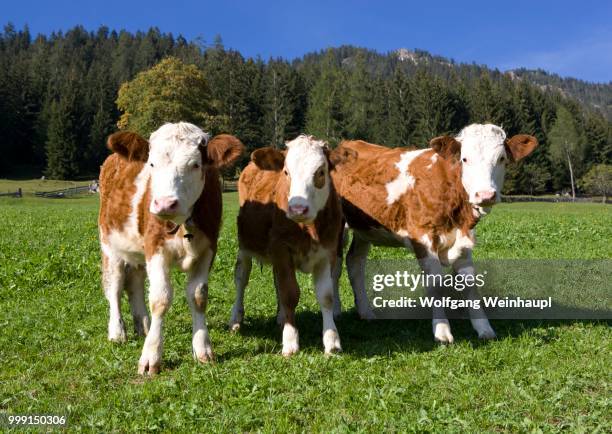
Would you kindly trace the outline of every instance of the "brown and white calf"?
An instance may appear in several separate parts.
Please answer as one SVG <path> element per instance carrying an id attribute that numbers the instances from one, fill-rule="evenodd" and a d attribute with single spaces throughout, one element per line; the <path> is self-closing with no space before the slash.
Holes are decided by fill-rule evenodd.
<path id="1" fill-rule="evenodd" d="M 110 306 L 108 340 L 121 342 L 126 340 L 126 333 L 120 310 L 120 301 L 123 288 L 127 289 L 136 333 L 146 337 L 138 369 L 140 374 L 159 372 L 162 355 L 162 323 L 164 314 L 170 307 L 173 295 L 170 274 L 171 267 L 175 265 L 188 274 L 186 294 L 193 318 L 193 354 L 198 361 L 205 362 L 213 357 L 205 316 L 208 293 L 208 276 L 216 251 L 221 220 L 222 198 L 218 169 L 234 162 L 243 151 L 243 144 L 232 135 L 217 135 L 209 141 L 209 136 L 194 124 L 182 123 L 166 124 L 150 135 L 149 141 L 132 132 L 118 132 L 109 137 L 108 146 L 114 153 L 105 160 L 100 173 L 100 202 L 99 225 L 102 258 L 104 291 Z M 149 319 L 144 297 L 144 284 L 146 275 L 149 279 L 149 303 L 152 319 Z"/>
<path id="2" fill-rule="evenodd" d="M 333 287 L 332 272 L 336 258 L 339 238 L 343 228 L 341 205 L 330 176 L 336 164 L 355 154 L 351 151 L 328 151 L 323 142 L 303 135 L 287 143 L 287 150 L 283 152 L 270 148 L 257 149 L 251 156 L 251 162 L 243 171 L 239 180 L 239 191 L 240 209 L 237 221 L 238 225 L 239 249 L 235 268 L 236 300 L 232 310 L 230 328 L 237 331 L 244 316 L 244 291 L 249 279 L 253 258 L 272 265 L 278 303 L 278 323 L 283 326 L 283 341 L 282 354 L 288 356 L 297 352 L 299 348 L 298 332 L 295 322 L 295 309 L 299 300 L 300 291 L 296 277 L 296 270 L 312 274 L 313 282 L 323 318 L 323 343 L 326 354 L 342 350 L 333 315 Z"/>
<path id="3" fill-rule="evenodd" d="M 344 215 L 353 233 L 353 240 L 346 259 L 347 268 L 359 315 L 367 320 L 375 318 L 369 304 L 365 290 L 365 264 L 371 244 L 407 248 L 414 252 L 424 273 L 432 275 L 442 274 L 442 265 L 451 265 L 455 273 L 474 275 L 472 251 L 475 243 L 474 228 L 481 217 L 489 212 L 492 205 L 500 200 L 506 164 L 515 162 L 529 155 L 537 147 L 537 139 L 528 135 L 516 135 L 509 139 L 499 126 L 474 124 L 463 129 L 457 137 L 443 136 L 432 139 L 428 149 L 389 148 L 360 141 L 344 141 L 339 148 L 354 150 L 359 154 L 356 161 L 340 167 L 333 175 L 336 186 L 342 198 Z M 449 343 L 454 341 L 443 308 L 433 311 L 433 333 L 437 341 Z M 480 338 L 490 339 L 496 336 L 484 313 L 473 309 L 469 311 L 471 321 Z M 438 296 L 440 288 L 428 288 L 428 296 Z M 466 291 L 469 299 L 479 297 L 474 289 Z"/>

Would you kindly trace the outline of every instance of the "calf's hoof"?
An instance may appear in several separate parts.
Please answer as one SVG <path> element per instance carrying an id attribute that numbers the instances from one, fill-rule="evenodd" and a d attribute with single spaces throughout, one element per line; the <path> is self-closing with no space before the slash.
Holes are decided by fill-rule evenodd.
<path id="1" fill-rule="evenodd" d="M 490 330 L 492 331 L 489 333 L 480 333 L 478 334 L 478 338 L 481 340 L 492 340 L 496 339 L 496 335 L 494 331 Z"/>
<path id="2" fill-rule="evenodd" d="M 299 347 L 298 343 L 292 343 L 283 345 L 282 354 L 285 357 L 290 357 L 295 354 L 299 351 Z"/>
<path id="3" fill-rule="evenodd" d="M 118 322 L 113 324 L 109 323 L 108 334 L 108 340 L 112 342 L 119 343 L 125 343 L 127 340 L 127 336 L 124 324 L 122 320 Z"/>
<path id="4" fill-rule="evenodd" d="M 229 327 L 230 331 L 235 332 L 239 331 L 241 324 L 243 321 L 244 315 L 244 311 L 242 310 L 237 310 L 233 309 L 229 323 Z"/>
<path id="5" fill-rule="evenodd" d="M 369 321 L 372 320 L 376 320 L 376 316 L 372 310 L 368 308 L 369 309 L 363 309 L 359 311 L 358 312 L 359 317 L 361 320 L 365 320 Z"/>
<path id="6" fill-rule="evenodd" d="M 435 326 L 434 335 L 435 341 L 444 344 L 452 344 L 454 341 L 453 335 L 451 333 L 449 324 L 445 323 L 440 323 Z"/>
<path id="7" fill-rule="evenodd" d="M 145 348 L 140 358 L 138 366 L 138 373 L 141 375 L 148 375 L 152 376 L 158 374 L 160 370 L 161 364 L 161 351 L 157 352 L 153 350 L 148 350 Z"/>
<path id="8" fill-rule="evenodd" d="M 325 350 L 325 355 L 329 355 L 341 352 L 342 350 L 339 336 L 336 330 L 326 330 L 323 336 L 323 342 Z"/>
<path id="9" fill-rule="evenodd" d="M 194 350 L 193 354 L 194 358 L 197 362 L 205 364 L 206 363 L 210 363 L 214 361 L 214 355 L 211 347 L 207 347 L 199 350 Z"/>
<path id="10" fill-rule="evenodd" d="M 283 334 L 282 343 L 283 341 L 282 354 L 283 356 L 288 357 L 298 352 L 299 348 L 299 335 L 297 329 L 293 325 L 289 323 L 285 323 L 283 330 Z"/>
<path id="11" fill-rule="evenodd" d="M 488 329 L 490 330 L 482 330 L 478 332 L 478 338 L 482 340 L 492 340 L 496 339 L 496 335 L 495 331 L 491 328 Z"/>
<path id="12" fill-rule="evenodd" d="M 160 363 L 155 364 L 151 364 L 147 361 L 140 361 L 138 367 L 138 373 L 141 375 L 146 375 L 153 376 L 158 374 L 160 370 Z"/>
<path id="13" fill-rule="evenodd" d="M 478 319 L 472 319 L 472 325 L 478 335 L 478 339 L 487 340 L 495 339 L 496 335 L 487 318 L 480 318 Z"/>

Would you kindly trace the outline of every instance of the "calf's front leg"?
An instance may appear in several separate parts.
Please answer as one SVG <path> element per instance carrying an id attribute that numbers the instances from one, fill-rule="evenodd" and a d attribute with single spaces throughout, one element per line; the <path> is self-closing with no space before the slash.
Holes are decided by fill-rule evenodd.
<path id="1" fill-rule="evenodd" d="M 163 349 L 163 337 L 162 333 L 163 317 L 171 305 L 173 294 L 173 290 L 170 280 L 170 261 L 161 253 L 157 253 L 147 259 L 146 268 L 150 283 L 149 294 L 149 304 L 152 317 L 149 332 L 146 337 L 139 362 L 138 373 L 145 374 L 153 375 L 158 373 L 160 369 Z"/>
<path id="2" fill-rule="evenodd" d="M 481 309 L 469 308 L 469 314 L 471 323 L 479 338 L 484 340 L 495 339 L 496 335 L 495 332 L 491 326 L 483 308 L 479 308 Z M 452 265 L 453 269 L 457 275 L 475 275 L 475 271 L 472 258 L 472 253 L 471 249 L 466 249 L 462 254 Z M 466 298 L 469 300 L 479 300 L 480 297 L 474 284 L 467 288 Z"/>
<path id="3" fill-rule="evenodd" d="M 279 308 L 278 320 L 282 321 L 283 328 L 282 335 L 282 354 L 286 357 L 290 356 L 298 352 L 299 348 L 299 337 L 295 319 L 295 309 L 299 300 L 300 292 L 294 269 L 285 258 L 284 260 L 273 262 L 273 271 L 277 285 Z"/>
<path id="4" fill-rule="evenodd" d="M 450 344 L 454 342 L 454 338 L 451 332 L 450 325 L 446 315 L 444 307 L 434 307 L 432 309 L 432 325 L 434 337 L 436 341 L 441 343 Z M 440 280 L 443 275 L 443 271 L 441 263 L 436 254 L 428 251 L 425 255 L 419 257 L 418 261 L 422 269 L 429 278 L 435 281 Z M 436 299 L 441 299 L 443 294 L 441 286 L 431 285 L 427 287 L 427 296 Z M 415 250 L 417 253 L 425 249 L 417 247 Z M 440 276 L 439 280 L 436 276 Z"/>
<path id="5" fill-rule="evenodd" d="M 323 343 L 326 355 L 342 351 L 339 337 L 334 320 L 334 314 L 333 310 L 334 302 L 333 283 L 331 273 L 330 261 L 326 260 L 316 266 L 313 272 L 313 281 L 316 292 L 317 299 L 319 303 L 323 320 Z"/>
<path id="6" fill-rule="evenodd" d="M 203 363 L 213 360 L 213 354 L 212 347 L 207 326 L 206 313 L 208 294 L 208 285 L 209 273 L 215 253 L 212 249 L 208 249 L 194 266 L 193 270 L 189 274 L 186 289 L 186 295 L 192 314 L 192 328 L 193 332 L 192 339 L 193 355 L 196 360 Z"/>

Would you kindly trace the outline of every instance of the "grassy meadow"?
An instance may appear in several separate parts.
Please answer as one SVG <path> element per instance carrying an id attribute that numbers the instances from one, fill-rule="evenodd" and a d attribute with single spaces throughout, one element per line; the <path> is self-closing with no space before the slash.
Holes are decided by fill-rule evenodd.
<path id="1" fill-rule="evenodd" d="M 26 195 L 32 195 L 37 192 L 43 192 L 84 186 L 88 186 L 91 181 L 69 181 L 40 179 L 20 180 L 16 180 L 0 179 L 0 194 L 5 193 L 14 193 L 20 188 L 22 189 L 22 193 Z"/>
<path id="2" fill-rule="evenodd" d="M 485 343 L 479 342 L 468 321 L 452 321 L 455 344 L 443 347 L 433 342 L 430 321 L 358 321 L 346 273 L 342 277 L 343 315 L 337 323 L 344 352 L 338 356 L 324 357 L 321 341 L 321 317 L 309 277 L 301 275 L 302 295 L 298 310 L 301 352 L 288 360 L 280 355 L 281 334 L 275 323 L 276 304 L 270 269 L 254 266 L 245 299 L 246 321 L 239 335 L 230 333 L 226 326 L 234 296 L 233 267 L 237 246 L 235 223 L 238 201 L 235 193 L 224 194 L 224 223 L 210 284 L 208 321 L 217 362 L 198 366 L 191 357 L 191 320 L 183 289 L 184 275 L 174 273 L 175 299 L 164 324 L 165 348 L 161 375 L 145 379 L 136 374 L 143 339 L 134 337 L 127 296 L 122 309 L 129 337 L 125 345 L 107 342 L 107 303 L 101 288 L 97 228 L 97 196 L 64 199 L 0 198 L 0 413 L 67 415 L 69 429 L 104 432 L 144 430 L 181 432 L 303 431 L 307 432 L 454 431 L 559 431 L 610 432 L 612 428 L 612 334 L 609 323 L 600 321 L 492 321 L 499 339 Z M 612 258 L 612 207 L 598 204 L 520 204 L 500 204 L 479 225 L 476 258 Z M 406 257 L 400 250 L 374 248 L 371 257 Z"/>

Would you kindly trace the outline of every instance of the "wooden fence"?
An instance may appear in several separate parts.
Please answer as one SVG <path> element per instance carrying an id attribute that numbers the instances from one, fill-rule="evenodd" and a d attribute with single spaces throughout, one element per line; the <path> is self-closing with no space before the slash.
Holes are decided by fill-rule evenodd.
<path id="1" fill-rule="evenodd" d="M 75 195 L 80 194 L 86 193 L 90 191 L 90 186 L 81 186 L 79 187 L 72 187 L 70 188 L 51 191 L 41 192 L 35 192 L 35 196 L 39 197 L 52 198 L 62 198 Z"/>
<path id="2" fill-rule="evenodd" d="M 519 202 L 537 202 L 560 203 L 572 203 L 570 202 L 579 203 L 604 203 L 603 198 L 585 197 L 576 197 L 574 200 L 570 197 L 564 196 L 552 197 L 548 196 L 544 197 L 534 196 L 506 196 L 502 195 L 502 202 L 508 203 Z M 612 199 L 607 198 L 605 201 L 606 204 L 612 204 Z"/>
<path id="3" fill-rule="evenodd" d="M 22 190 L 20 187 L 17 191 L 13 192 L 0 193 L 0 197 L 14 197 L 19 198 L 23 197 Z"/>
<path id="4" fill-rule="evenodd" d="M 601 203 L 612 204 L 612 198 L 607 198 L 604 203 L 603 198 L 583 197 L 578 197 L 574 199 L 566 196 L 558 196 L 554 197 L 548 196 L 508 196 L 502 195 L 502 202 L 508 203 L 519 202 L 538 202 L 559 203 L 563 202 L 590 203 Z M 90 192 L 91 190 L 90 186 L 80 186 L 78 187 L 72 187 L 64 189 L 42 192 L 35 192 L 35 197 L 56 198 L 62 198 Z M 228 180 L 222 179 L 222 192 L 233 192 L 237 191 L 237 180 Z M 20 198 L 24 196 L 20 187 L 17 191 L 13 192 L 0 193 L 0 197 L 13 197 Z"/>
<path id="5" fill-rule="evenodd" d="M 237 187 L 238 185 L 238 181 L 236 180 L 228 180 L 222 179 L 222 191 L 225 192 L 235 192 L 239 189 Z"/>

